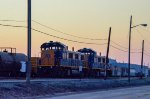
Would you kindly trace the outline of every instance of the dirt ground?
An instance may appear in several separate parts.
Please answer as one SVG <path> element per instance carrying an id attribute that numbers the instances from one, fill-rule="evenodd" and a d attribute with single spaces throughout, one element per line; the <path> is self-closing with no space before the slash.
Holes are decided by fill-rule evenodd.
<path id="1" fill-rule="evenodd" d="M 140 79 L 132 80 L 130 84 L 126 81 L 128 80 L 98 80 L 94 79 L 82 80 L 62 80 L 56 81 L 58 80 L 52 81 L 32 82 L 30 83 L 32 84 L 28 85 L 24 82 L 12 83 L 7 82 L 5 83 L 0 83 L 0 99 L 22 99 L 24 98 L 35 99 L 39 97 L 47 96 L 53 96 L 59 93 L 77 92 L 81 92 L 93 90 L 103 90 L 115 88 L 122 87 L 137 86 L 146 85 L 150 85 L 150 79 L 148 78 L 149 79 L 138 80 Z"/>

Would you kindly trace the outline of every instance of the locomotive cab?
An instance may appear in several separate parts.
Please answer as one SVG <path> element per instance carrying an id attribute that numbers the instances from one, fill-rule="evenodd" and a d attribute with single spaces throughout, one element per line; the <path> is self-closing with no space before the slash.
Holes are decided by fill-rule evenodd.
<path id="1" fill-rule="evenodd" d="M 64 54 L 62 54 L 66 47 L 65 45 L 59 42 L 55 42 L 51 41 L 47 43 L 43 43 L 41 46 L 41 65 L 42 65 L 46 66 L 44 65 L 51 66 L 60 66 L 60 60 L 62 59 L 63 55 Z"/>
<path id="2" fill-rule="evenodd" d="M 77 51 L 84 54 L 84 56 L 82 56 L 85 64 L 84 63 L 84 67 L 92 68 L 94 61 L 94 57 L 96 56 L 96 52 L 94 50 L 86 48 L 84 48 Z"/>

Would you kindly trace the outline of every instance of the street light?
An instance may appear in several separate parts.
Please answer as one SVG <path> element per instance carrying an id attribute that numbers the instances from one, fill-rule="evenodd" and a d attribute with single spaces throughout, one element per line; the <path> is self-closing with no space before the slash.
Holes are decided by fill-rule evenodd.
<path id="1" fill-rule="evenodd" d="M 147 27 L 147 24 L 140 24 L 143 26 Z"/>
<path id="2" fill-rule="evenodd" d="M 148 25 L 146 24 L 141 24 L 133 26 L 132 25 L 132 17 L 131 15 L 130 22 L 129 35 L 129 46 L 128 59 L 128 81 L 130 84 L 130 58 L 131 44 L 131 29 L 137 27 L 138 26 L 142 26 L 146 27 Z"/>
<path id="3" fill-rule="evenodd" d="M 142 26 L 146 27 L 148 25 L 146 24 L 140 24 L 138 25 L 133 26 L 130 28 L 134 28 L 138 26 Z"/>

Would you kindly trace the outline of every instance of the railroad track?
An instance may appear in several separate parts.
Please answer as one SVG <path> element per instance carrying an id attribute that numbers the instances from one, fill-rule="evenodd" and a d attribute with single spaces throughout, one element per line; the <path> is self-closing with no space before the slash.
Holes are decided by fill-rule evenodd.
<path id="1" fill-rule="evenodd" d="M 75 79 L 70 78 L 66 79 L 62 78 L 64 79 L 56 78 L 34 78 L 30 80 L 32 81 L 30 82 L 57 82 L 55 81 L 59 82 L 60 80 L 60 82 L 67 81 L 81 81 L 79 80 L 85 81 L 89 81 L 91 82 L 94 81 L 92 82 L 96 81 L 105 80 L 103 79 L 86 78 L 80 79 L 75 78 Z M 6 83 L 4 82 L 9 83 L 9 82 L 12 83 L 16 83 L 14 82 L 18 83 L 22 82 L 26 82 L 26 79 L 24 78 L 9 78 L 1 77 L 0 79 L 0 83 Z M 128 80 L 128 78 L 109 78 L 106 80 Z M 130 79 L 135 80 L 140 78 L 135 77 L 137 78 L 134 77 Z"/>

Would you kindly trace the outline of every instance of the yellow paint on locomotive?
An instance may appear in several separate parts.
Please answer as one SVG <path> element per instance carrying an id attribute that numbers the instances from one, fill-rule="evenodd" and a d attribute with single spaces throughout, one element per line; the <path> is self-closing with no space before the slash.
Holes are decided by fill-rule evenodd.
<path id="1" fill-rule="evenodd" d="M 54 50 L 42 50 L 41 55 L 41 66 L 54 66 L 55 58 L 54 57 L 55 55 Z"/>
<path id="2" fill-rule="evenodd" d="M 34 67 L 38 65 L 39 65 L 40 58 L 38 57 L 31 57 L 31 65 Z"/>
<path id="3" fill-rule="evenodd" d="M 40 61 L 40 57 L 31 57 L 31 60 L 32 72 L 37 72 L 37 66 L 38 66 Z"/>

